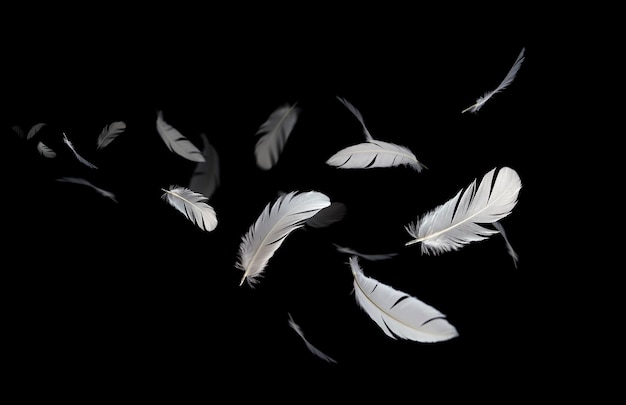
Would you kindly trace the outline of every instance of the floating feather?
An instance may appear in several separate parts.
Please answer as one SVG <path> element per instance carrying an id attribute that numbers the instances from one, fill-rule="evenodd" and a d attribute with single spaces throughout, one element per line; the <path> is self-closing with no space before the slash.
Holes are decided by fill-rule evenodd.
<path id="1" fill-rule="evenodd" d="M 328 362 L 332 363 L 336 363 L 338 362 L 320 350 L 308 341 L 299 325 L 294 321 L 290 313 L 288 313 L 288 318 L 289 316 L 288 322 L 289 326 L 297 333 L 304 342 L 308 350 L 315 355 L 320 358 Z"/>
<path id="2" fill-rule="evenodd" d="M 63 133 L 63 139 L 64 143 L 68 146 L 73 153 L 77 160 L 86 166 L 93 169 L 97 169 L 97 166 L 93 164 L 87 160 L 78 153 L 73 145 L 65 133 L 64 131 Z"/>
<path id="3" fill-rule="evenodd" d="M 62 177 L 57 179 L 57 181 L 78 184 L 87 186 L 91 188 L 101 195 L 112 200 L 117 203 L 116 195 L 111 192 L 96 186 L 87 180 L 83 178 L 79 177 Z"/>
<path id="4" fill-rule="evenodd" d="M 97 139 L 97 149 L 101 149 L 107 146 L 116 138 L 125 131 L 126 127 L 126 123 L 123 121 L 114 121 L 103 128 L 99 135 Z"/>
<path id="5" fill-rule="evenodd" d="M 200 228 L 209 232 L 214 230 L 218 223 L 217 217 L 214 208 L 207 203 L 207 197 L 202 194 L 185 187 L 171 185 L 169 189 L 162 189 L 163 193 L 162 198 L 175 208 L 186 216 L 189 220 Z"/>
<path id="6" fill-rule="evenodd" d="M 216 150 L 209 141 L 207 135 L 201 132 L 200 136 L 203 144 L 202 154 L 205 158 L 205 162 L 197 162 L 194 170 L 191 175 L 189 183 L 189 188 L 203 194 L 208 198 L 211 198 L 214 192 L 220 183 L 220 168 L 219 157 Z"/>
<path id="7" fill-rule="evenodd" d="M 45 126 L 46 126 L 46 123 L 37 123 L 30 128 L 28 134 L 26 135 L 26 139 L 28 140 L 32 138 Z"/>
<path id="8" fill-rule="evenodd" d="M 373 261 L 386 260 L 391 258 L 399 254 L 396 252 L 380 254 L 367 254 L 359 252 L 351 248 L 338 245 L 334 243 L 333 244 L 337 251 L 343 253 L 353 256 L 357 256 L 364 259 L 364 260 Z"/>
<path id="9" fill-rule="evenodd" d="M 516 269 L 518 266 L 519 257 L 517 253 L 512 246 L 501 223 L 497 221 L 493 223 L 494 227 L 499 231 L 502 236 L 504 240 L 509 254 L 512 258 Z"/>
<path id="10" fill-rule="evenodd" d="M 405 244 L 409 245 L 421 242 L 422 252 L 435 254 L 458 249 L 469 243 L 485 239 L 498 231 L 481 226 L 480 224 L 491 224 L 509 215 L 517 203 L 519 192 L 522 186 L 520 178 L 516 171 L 508 167 L 503 167 L 498 171 L 494 181 L 495 167 L 484 176 L 476 188 L 476 179 L 463 191 L 462 189 L 450 200 L 427 213 L 404 228 L 414 238 Z"/>
<path id="11" fill-rule="evenodd" d="M 56 156 L 56 152 L 51 148 L 45 144 L 41 141 L 39 141 L 36 146 L 37 150 L 40 154 L 42 156 L 46 158 L 55 158 Z"/>
<path id="12" fill-rule="evenodd" d="M 157 113 L 156 128 L 160 136 L 170 151 L 177 154 L 182 157 L 195 162 L 204 162 L 205 159 L 201 152 L 188 138 L 183 135 L 175 128 L 164 120 L 162 111 L 160 109 Z"/>
<path id="13" fill-rule="evenodd" d="M 268 118 L 259 128 L 255 134 L 260 136 L 255 145 L 255 156 L 258 167 L 264 170 L 269 170 L 276 164 L 283 150 L 286 143 L 294 128 L 301 110 L 296 103 L 292 104 L 283 104 L 272 112 Z"/>

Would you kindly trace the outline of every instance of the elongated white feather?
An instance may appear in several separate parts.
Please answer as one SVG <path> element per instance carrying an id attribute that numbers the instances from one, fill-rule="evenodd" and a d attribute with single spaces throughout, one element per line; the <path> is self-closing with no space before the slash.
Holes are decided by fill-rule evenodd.
<path id="1" fill-rule="evenodd" d="M 163 193 L 162 198 L 172 206 L 185 215 L 189 220 L 200 228 L 209 232 L 214 230 L 218 223 L 217 217 L 214 208 L 207 203 L 207 197 L 202 194 L 185 187 L 171 185 L 169 189 L 162 189 Z"/>
<path id="2" fill-rule="evenodd" d="M 288 323 L 291 328 L 298 334 L 305 344 L 308 350 L 315 355 L 320 358 L 328 362 L 333 363 L 337 363 L 337 361 L 323 352 L 308 341 L 299 325 L 294 321 L 290 313 L 288 313 Z"/>
<path id="3" fill-rule="evenodd" d="M 112 200 L 117 203 L 118 202 L 114 193 L 108 191 L 96 186 L 92 183 L 84 178 L 78 177 L 71 177 L 67 176 L 65 177 L 57 178 L 57 181 L 78 184 L 87 186 L 91 188 L 101 195 Z"/>
<path id="4" fill-rule="evenodd" d="M 415 297 L 364 275 L 363 271 L 359 264 L 357 256 L 350 256 L 349 262 L 354 279 L 353 285 L 356 302 L 367 314 L 384 332 L 388 336 L 394 339 L 400 338 L 420 342 L 431 343 L 449 340 L 459 335 L 457 329 L 447 320 L 445 315 L 438 310 Z"/>
<path id="5" fill-rule="evenodd" d="M 39 141 L 36 146 L 37 150 L 40 154 L 41 155 L 46 158 L 55 158 L 56 156 L 56 152 L 51 148 L 45 144 L 41 141 Z"/>
<path id="6" fill-rule="evenodd" d="M 272 203 L 268 203 L 259 217 L 242 238 L 239 248 L 236 267 L 244 272 L 240 284 L 241 286 L 245 280 L 251 286 L 256 283 L 266 267 L 268 262 L 290 233 L 299 228 L 303 227 L 306 221 L 322 209 L 329 206 L 331 202 L 328 196 L 318 191 L 303 192 L 293 191 L 286 194 L 281 195 Z"/>
<path id="7" fill-rule="evenodd" d="M 190 178 L 189 184 L 189 188 L 203 194 L 209 199 L 220 184 L 220 169 L 219 156 L 216 150 L 209 141 L 207 135 L 201 132 L 200 136 L 203 144 L 202 154 L 205 158 L 205 162 L 198 162 Z"/>
<path id="8" fill-rule="evenodd" d="M 269 170 L 277 163 L 286 143 L 294 128 L 301 111 L 296 102 L 291 105 L 287 103 L 280 106 L 272 112 L 266 121 L 257 130 L 256 135 L 260 136 L 255 145 L 255 156 L 258 167 L 264 170 Z"/>
<path id="9" fill-rule="evenodd" d="M 344 104 L 349 111 L 355 116 L 362 126 L 365 137 L 367 141 L 373 140 L 373 138 L 365 124 L 364 119 L 361 112 L 350 102 L 344 98 L 337 96 L 337 99 Z"/>
<path id="10" fill-rule="evenodd" d="M 40 122 L 40 123 L 35 124 L 30 128 L 26 138 L 28 140 L 34 137 L 43 127 L 47 125 L 48 124 L 44 123 Z"/>
<path id="11" fill-rule="evenodd" d="M 412 168 L 420 173 L 425 167 L 417 158 L 413 152 L 404 146 L 378 140 L 371 140 L 358 144 L 349 146 L 339 151 L 330 157 L 326 162 L 328 165 L 344 169 L 363 169 L 389 167 L 404 165 Z"/>
<path id="12" fill-rule="evenodd" d="M 123 121 L 114 121 L 104 127 L 100 133 L 97 139 L 97 149 L 101 149 L 107 146 L 116 138 L 125 131 L 126 127 L 126 123 Z"/>
<path id="13" fill-rule="evenodd" d="M 498 221 L 497 221 L 493 223 L 494 227 L 499 231 L 503 238 L 505 242 L 507 250 L 509 254 L 512 258 L 516 269 L 518 266 L 519 257 L 517 253 L 512 246 L 510 242 L 502 224 Z"/>
<path id="14" fill-rule="evenodd" d="M 64 143 L 68 146 L 73 153 L 77 160 L 86 166 L 93 169 L 97 169 L 97 166 L 90 162 L 79 154 L 65 133 L 64 131 L 63 133 L 63 139 Z"/>
<path id="15" fill-rule="evenodd" d="M 520 178 L 516 171 L 508 167 L 503 167 L 498 171 L 494 181 L 495 167 L 484 176 L 476 188 L 476 179 L 463 191 L 462 189 L 450 200 L 427 213 L 405 227 L 406 231 L 414 238 L 405 244 L 409 245 L 421 242 L 422 253 L 438 254 L 447 251 L 456 250 L 469 243 L 482 240 L 499 231 L 481 226 L 481 224 L 491 224 L 509 215 L 517 203 L 519 192 L 522 186 Z"/>
<path id="16" fill-rule="evenodd" d="M 362 253 L 351 248 L 338 245 L 334 243 L 333 244 L 337 251 L 343 253 L 353 256 L 357 256 L 365 260 L 372 261 L 386 260 L 391 258 L 397 255 L 397 252 L 378 254 L 370 254 Z"/>
<path id="17" fill-rule="evenodd" d="M 170 151 L 177 154 L 182 157 L 195 162 L 203 162 L 205 159 L 201 152 L 188 138 L 183 135 L 175 128 L 164 120 L 163 113 L 160 109 L 157 113 L 156 128 L 158 133 Z"/>
<path id="18" fill-rule="evenodd" d="M 470 112 L 475 113 L 494 95 L 509 86 L 516 76 L 519 70 L 524 59 L 525 48 L 522 49 L 513 65 L 505 77 L 499 85 L 493 90 L 487 92 L 476 100 L 476 103 L 464 109 L 461 113 Z"/>

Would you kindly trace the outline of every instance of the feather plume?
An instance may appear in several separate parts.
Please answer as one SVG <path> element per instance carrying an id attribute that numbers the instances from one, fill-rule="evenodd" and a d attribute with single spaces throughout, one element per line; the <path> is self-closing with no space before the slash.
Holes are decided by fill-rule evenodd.
<path id="1" fill-rule="evenodd" d="M 91 188 L 101 195 L 112 200 L 117 203 L 118 202 L 115 195 L 111 192 L 96 186 L 87 180 L 83 178 L 77 177 L 62 177 L 57 179 L 57 181 L 78 184 L 87 186 Z"/>
<path id="2" fill-rule="evenodd" d="M 210 198 L 220 183 L 220 170 L 219 157 L 215 148 L 210 143 L 206 134 L 202 133 L 200 135 L 203 145 L 202 154 L 205 158 L 205 162 L 198 162 L 190 178 L 189 184 L 189 188 L 203 194 L 208 198 Z"/>
<path id="3" fill-rule="evenodd" d="M 24 131 L 20 125 L 16 124 L 11 127 L 16 134 L 17 134 L 20 139 L 26 139 L 26 135 L 24 132 Z"/>
<path id="4" fill-rule="evenodd" d="M 330 198 L 321 192 L 313 191 L 303 192 L 293 191 L 278 197 L 273 203 L 268 203 L 259 217 L 242 238 L 239 248 L 236 267 L 244 272 L 240 284 L 241 286 L 245 280 L 251 286 L 256 283 L 263 272 L 268 262 L 282 244 L 287 236 L 293 231 L 304 226 L 305 222 L 322 209 L 330 205 Z"/>
<path id="5" fill-rule="evenodd" d="M 361 112 L 350 102 L 344 98 L 336 96 L 339 101 L 355 116 L 361 125 L 366 139 L 367 141 L 373 140 L 373 138 L 365 124 L 364 119 Z"/>
<path id="6" fill-rule="evenodd" d="M 182 157 L 195 162 L 204 162 L 205 159 L 201 152 L 188 138 L 183 135 L 175 128 L 164 120 L 163 113 L 160 109 L 157 113 L 156 128 L 160 136 L 170 151 L 177 154 Z"/>
<path id="7" fill-rule="evenodd" d="M 465 190 L 461 190 L 450 200 L 427 213 L 404 228 L 414 238 L 405 244 L 409 245 L 421 242 L 422 253 L 430 253 L 437 254 L 448 251 L 456 250 L 469 243 L 482 240 L 498 231 L 486 228 L 480 224 L 493 223 L 509 215 L 517 203 L 519 192 L 522 186 L 520 178 L 516 171 L 507 167 L 503 167 L 498 171 L 494 181 L 495 168 L 486 173 L 477 188 L 475 179 Z"/>
<path id="8" fill-rule="evenodd" d="M 499 231 L 502 236 L 504 240 L 509 254 L 512 258 L 516 269 L 518 266 L 519 257 L 517 253 L 512 246 L 501 223 L 497 221 L 493 223 L 494 227 Z"/>
<path id="9" fill-rule="evenodd" d="M 125 122 L 121 121 L 114 121 L 103 128 L 99 135 L 97 139 L 97 149 L 101 149 L 107 146 L 116 138 L 125 131 L 126 127 Z"/>
<path id="10" fill-rule="evenodd" d="M 315 355 L 320 358 L 328 362 L 332 363 L 336 363 L 338 362 L 320 350 L 308 341 L 300 327 L 293 319 L 290 313 L 288 313 L 288 323 L 291 328 L 297 333 L 304 342 L 308 350 Z"/>
<path id="11" fill-rule="evenodd" d="M 475 113 L 494 95 L 509 86 L 516 76 L 519 70 L 524 59 L 525 48 L 522 49 L 513 65 L 505 77 L 502 81 L 494 90 L 486 92 L 483 96 L 479 97 L 476 101 L 476 103 L 464 109 L 461 113 L 470 112 Z"/>
<path id="12" fill-rule="evenodd" d="M 93 164 L 87 160 L 78 153 L 73 145 L 65 133 L 64 131 L 63 133 L 63 139 L 64 143 L 68 146 L 73 153 L 77 160 L 86 166 L 93 169 L 97 169 L 97 166 Z"/>
<path id="13" fill-rule="evenodd" d="M 264 170 L 269 170 L 276 164 L 295 125 L 301 111 L 296 102 L 292 105 L 288 104 L 284 104 L 273 111 L 265 122 L 257 130 L 256 135 L 260 136 L 255 145 L 255 156 L 258 167 Z"/>
<path id="14" fill-rule="evenodd" d="M 45 126 L 46 126 L 46 123 L 37 123 L 30 128 L 26 138 L 28 140 L 32 138 Z"/>
<path id="15" fill-rule="evenodd" d="M 41 141 L 39 141 L 36 146 L 37 150 L 40 154 L 41 155 L 46 158 L 52 158 L 56 157 L 56 152 L 51 148 L 45 144 Z"/>
<path id="16" fill-rule="evenodd" d="M 433 307 L 416 298 L 372 278 L 365 276 L 356 256 L 350 256 L 349 262 L 354 279 L 354 293 L 357 303 L 367 314 L 384 332 L 388 336 L 394 339 L 399 338 L 421 342 L 429 343 L 445 341 L 457 337 L 458 333 L 455 327 L 447 321 L 445 315 Z"/>
<path id="17" fill-rule="evenodd" d="M 214 230 L 218 223 L 216 213 L 212 206 L 206 203 L 207 197 L 202 194 L 185 187 L 171 185 L 169 189 L 160 189 L 165 192 L 161 197 L 168 203 L 186 216 L 189 220 L 200 228 L 209 232 Z"/>

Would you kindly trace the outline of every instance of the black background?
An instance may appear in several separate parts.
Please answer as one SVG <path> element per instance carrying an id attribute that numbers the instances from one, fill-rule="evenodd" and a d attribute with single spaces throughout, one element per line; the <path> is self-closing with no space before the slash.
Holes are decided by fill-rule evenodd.
<path id="1" fill-rule="evenodd" d="M 548 119 L 553 103 L 544 83 L 555 66 L 554 42 L 534 35 L 529 23 L 490 25 L 488 34 L 477 33 L 479 23 L 459 26 L 448 21 L 426 29 L 427 16 L 397 18 L 373 13 L 365 19 L 350 13 L 292 13 L 287 24 L 278 14 L 249 23 L 213 10 L 161 10 L 153 14 L 119 11 L 50 18 L 42 12 L 35 21 L 23 12 L 13 25 L 32 32 L 11 43 L 5 54 L 7 111 L 2 118 L 5 154 L 12 163 L 3 176 L 8 260 L 5 265 L 6 324 L 17 380 L 36 381 L 37 390 L 52 393 L 77 393 L 77 386 L 94 395 L 113 395 L 127 387 L 137 396 L 193 393 L 208 398 L 220 394 L 238 395 L 268 390 L 280 398 L 295 383 L 304 399 L 309 391 L 330 392 L 332 386 L 355 389 L 352 379 L 393 392 L 426 392 L 437 386 L 473 381 L 462 389 L 467 395 L 491 396 L 496 385 L 523 397 L 555 384 L 553 373 L 568 361 L 562 342 L 567 332 L 559 326 L 558 314 L 566 304 L 553 297 L 554 263 L 533 240 L 537 231 L 537 205 L 555 190 L 545 182 L 553 172 L 546 135 L 559 123 Z M 516 169 L 523 183 L 517 207 L 502 223 L 521 260 L 516 269 L 500 235 L 439 256 L 422 255 L 418 246 L 404 247 L 409 238 L 403 227 L 497 166 Z M 459 332 L 459 337 L 435 345 L 389 339 L 355 303 L 347 256 L 336 251 L 333 242 L 366 253 L 399 252 L 392 260 L 361 263 L 365 274 L 425 301 L 443 312 Z M 348 207 L 345 219 L 324 229 L 303 229 L 292 233 L 270 261 L 257 287 L 239 286 L 241 272 L 234 267 L 242 235 L 280 191 L 317 190 Z M 212 233 L 201 231 L 161 199 L 162 187 L 187 184 L 195 164 L 170 152 L 154 129 L 157 110 L 162 110 L 167 121 L 198 146 L 203 132 L 220 155 L 220 185 L 209 201 L 220 222 Z M 428 168 L 420 174 L 406 167 L 343 171 L 324 164 L 336 150 L 364 140 L 360 125 L 335 96 L 344 97 L 360 110 L 373 137 L 409 147 Z M 256 167 L 253 152 L 257 129 L 279 105 L 296 102 L 303 110 L 276 166 L 266 172 Z M 487 102 L 476 115 L 460 112 L 499 84 L 524 46 L 527 55 L 513 84 Z M 40 122 L 48 124 L 37 136 L 59 153 L 54 160 L 38 156 L 34 140 L 22 140 L 10 129 L 14 124 L 26 128 Z M 112 121 L 125 121 L 128 129 L 106 148 L 96 151 L 96 137 Z M 338 361 L 332 365 L 312 355 L 286 321 L 290 312 L 311 343 Z M 117 195 L 117 204 L 84 187 L 54 181 L 61 176 L 83 177 Z M 99 167 L 95 171 L 80 164 L 60 140 L 64 131 L 79 153 Z"/>

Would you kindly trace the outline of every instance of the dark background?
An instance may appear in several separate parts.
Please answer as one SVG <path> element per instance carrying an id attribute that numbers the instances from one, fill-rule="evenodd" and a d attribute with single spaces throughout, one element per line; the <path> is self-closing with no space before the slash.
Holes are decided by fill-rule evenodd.
<path id="1" fill-rule="evenodd" d="M 206 20 L 191 10 L 169 14 L 168 9 L 148 16 L 122 10 L 108 15 L 49 18 L 42 12 L 35 21 L 22 12 L 14 27 L 30 27 L 34 34 L 9 43 L 4 62 L 8 69 L 3 97 L 9 101 L 2 118 L 3 152 L 11 163 L 4 173 L 6 262 L 5 267 L 5 334 L 10 337 L 16 379 L 36 382 L 42 391 L 63 393 L 81 387 L 105 395 L 133 387 L 136 394 L 240 393 L 270 389 L 278 398 L 288 385 L 324 392 L 357 376 L 365 383 L 409 385 L 409 390 L 429 390 L 439 383 L 473 382 L 466 394 L 487 395 L 495 385 L 526 396 L 555 383 L 552 373 L 567 361 L 558 314 L 567 304 L 552 296 L 556 269 L 543 248 L 535 243 L 539 206 L 554 189 L 545 182 L 554 172 L 547 136 L 559 123 L 548 119 L 554 101 L 544 83 L 555 67 L 554 42 L 535 36 L 526 23 L 491 26 L 488 35 L 477 35 L 468 25 L 440 24 L 435 30 L 422 27 L 428 18 L 394 20 L 383 17 L 362 19 L 345 12 L 333 18 L 294 13 L 288 25 L 278 18 L 247 25 L 213 12 Z M 404 247 L 409 238 L 404 226 L 496 167 L 515 168 L 523 183 L 518 205 L 502 223 L 520 259 L 516 269 L 500 235 L 439 256 L 422 255 L 419 246 Z M 368 253 L 399 252 L 392 260 L 361 263 L 365 274 L 416 297 L 442 311 L 459 332 L 458 338 L 434 344 L 389 339 L 355 303 L 348 257 L 334 250 L 334 243 Z M 258 287 L 239 286 L 241 272 L 234 267 L 241 237 L 279 191 L 318 190 L 348 207 L 345 219 L 324 229 L 304 229 L 293 232 L 270 260 Z M 157 110 L 162 110 L 167 121 L 198 146 L 203 132 L 219 154 L 221 183 L 209 201 L 220 221 L 212 233 L 201 231 L 161 199 L 162 187 L 187 184 L 195 164 L 170 152 L 154 129 Z M 360 110 L 373 138 L 409 147 L 428 168 L 420 174 L 406 167 L 342 171 L 325 165 L 326 159 L 341 148 L 364 140 L 361 126 L 335 96 L 344 97 Z M 253 152 L 257 129 L 280 104 L 297 102 L 303 110 L 276 166 L 265 172 L 256 167 Z M 513 84 L 487 102 L 478 114 L 460 113 L 485 92 L 497 87 L 524 46 L 526 58 Z M 17 124 L 26 129 L 40 121 L 48 124 L 37 136 L 59 153 L 54 160 L 37 155 L 34 140 L 21 140 L 10 128 Z M 95 150 L 96 138 L 104 126 L 114 121 L 125 121 L 128 129 L 105 149 Z M 60 176 L 83 177 L 117 195 L 117 204 L 82 186 L 56 182 Z M 332 365 L 312 355 L 286 321 L 290 312 L 309 341 L 338 362 Z M 99 167 L 96 171 L 80 164 L 60 140 L 64 131 L 80 153 Z"/>

